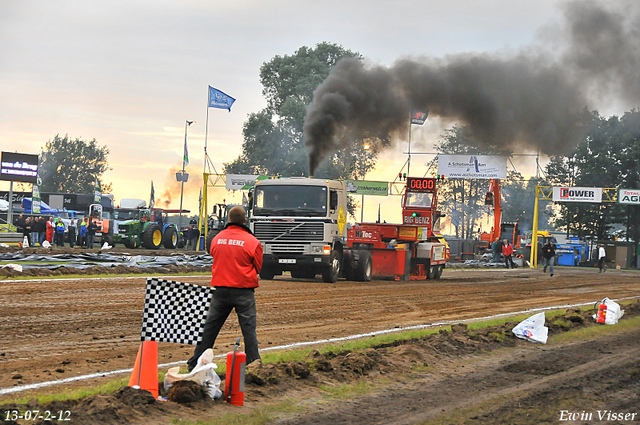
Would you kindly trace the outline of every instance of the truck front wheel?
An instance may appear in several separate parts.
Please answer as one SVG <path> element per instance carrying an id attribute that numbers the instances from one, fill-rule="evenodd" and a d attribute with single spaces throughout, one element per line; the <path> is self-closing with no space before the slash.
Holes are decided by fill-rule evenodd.
<path id="1" fill-rule="evenodd" d="M 337 281 L 340 271 L 341 265 L 341 261 L 342 261 L 340 252 L 334 250 L 331 253 L 330 263 L 326 269 L 322 272 L 323 281 L 329 283 L 334 283 Z"/>
<path id="2" fill-rule="evenodd" d="M 275 273 L 272 268 L 267 267 L 263 267 L 260 272 L 260 278 L 264 280 L 271 280 L 274 278 L 275 274 Z"/>

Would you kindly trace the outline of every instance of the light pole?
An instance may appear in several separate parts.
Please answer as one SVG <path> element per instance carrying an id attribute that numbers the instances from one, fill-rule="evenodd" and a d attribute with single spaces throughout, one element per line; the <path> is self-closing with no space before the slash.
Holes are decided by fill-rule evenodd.
<path id="1" fill-rule="evenodd" d="M 180 213 L 179 211 L 178 238 L 180 238 L 181 230 L 182 217 L 183 201 L 183 195 L 184 183 L 188 181 L 189 174 L 185 172 L 185 166 L 189 163 L 188 156 L 187 141 L 188 127 L 196 122 L 187 120 L 186 119 L 185 126 L 185 141 L 184 150 L 182 171 L 176 172 L 176 177 L 177 181 L 181 182 Z"/>
<path id="2" fill-rule="evenodd" d="M 371 145 L 367 143 L 363 145 L 363 149 L 365 150 L 365 158 L 363 170 L 363 181 L 365 180 L 366 176 L 366 155 L 367 153 L 370 149 Z M 363 220 L 364 204 L 364 193 L 360 196 L 362 196 L 361 201 L 361 223 L 365 221 Z"/>

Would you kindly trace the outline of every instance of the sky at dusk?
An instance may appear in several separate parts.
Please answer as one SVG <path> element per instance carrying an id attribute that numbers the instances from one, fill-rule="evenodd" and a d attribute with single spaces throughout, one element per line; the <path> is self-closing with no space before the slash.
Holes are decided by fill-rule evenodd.
<path id="1" fill-rule="evenodd" d="M 208 88 L 210 84 L 237 99 L 231 111 L 209 108 L 207 151 L 218 172 L 241 153 L 243 124 L 249 115 L 266 107 L 259 79 L 260 66 L 275 56 L 291 55 L 302 46 L 312 47 L 325 40 L 361 54 L 369 64 L 390 66 L 401 58 L 441 58 L 464 53 L 509 52 L 535 45 L 547 37 L 546 31 L 559 20 L 564 2 L 555 0 L 517 2 L 506 0 L 468 1 L 317 1 L 313 2 L 283 1 L 117 0 L 99 1 L 1 0 L 0 5 L 0 150 L 35 154 L 57 134 L 92 140 L 109 149 L 110 170 L 104 176 L 104 182 L 112 182 L 116 203 L 123 198 L 148 198 L 152 180 L 157 197 L 174 209 L 179 206 L 180 188 L 174 174 L 181 167 L 186 119 L 196 121 L 189 129 L 190 179 L 185 186 L 184 206 L 196 212 L 202 179 Z M 382 155 L 378 167 L 366 176 L 370 180 L 391 181 L 405 162 L 406 139 Z M 430 118 L 424 126 L 413 128 L 412 151 L 430 152 L 445 128 L 441 120 Z M 604 114 L 622 113 L 635 105 L 610 101 L 595 106 Z M 426 162 L 434 156 L 424 155 L 412 159 L 412 175 L 424 175 Z M 535 173 L 535 162 L 531 157 L 520 157 L 514 163 L 522 173 Z M 208 194 L 216 202 L 240 198 L 217 188 Z M 377 206 L 365 211 L 365 220 L 376 219 L 378 199 L 366 200 Z M 2 182 L 2 190 L 8 190 L 8 183 Z"/>

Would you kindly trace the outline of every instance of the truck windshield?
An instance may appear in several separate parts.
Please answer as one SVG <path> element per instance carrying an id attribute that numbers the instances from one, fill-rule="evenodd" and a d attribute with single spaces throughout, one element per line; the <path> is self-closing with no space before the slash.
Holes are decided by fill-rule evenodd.
<path id="1" fill-rule="evenodd" d="M 327 188 L 322 186 L 292 185 L 266 185 L 255 188 L 255 198 L 253 216 L 308 216 L 325 217 L 327 214 L 327 205 L 328 193 Z"/>
<path id="2" fill-rule="evenodd" d="M 406 207 L 422 207 L 427 208 L 431 207 L 432 201 L 433 193 L 408 192 L 406 198 Z"/>
<path id="3" fill-rule="evenodd" d="M 136 219 L 138 214 L 138 210 L 128 209 L 119 209 L 114 211 L 113 215 L 115 220 L 124 221 L 134 219 Z"/>

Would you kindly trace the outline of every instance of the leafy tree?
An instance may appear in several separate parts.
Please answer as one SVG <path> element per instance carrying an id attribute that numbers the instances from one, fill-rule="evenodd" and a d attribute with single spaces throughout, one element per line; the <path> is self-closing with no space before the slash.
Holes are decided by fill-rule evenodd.
<path id="1" fill-rule="evenodd" d="M 244 139 L 242 152 L 237 159 L 224 165 L 225 173 L 260 174 L 283 176 L 303 176 L 308 174 L 308 158 L 303 139 L 303 126 L 307 106 L 312 102 L 314 90 L 325 80 L 333 66 L 343 57 L 352 57 L 361 58 L 359 54 L 346 49 L 338 45 L 325 42 L 317 44 L 315 48 L 301 47 L 293 55 L 276 56 L 270 61 L 263 64 L 260 71 L 260 78 L 267 103 L 267 107 L 258 112 L 250 114 L 243 127 L 243 135 Z M 351 146 L 335 153 L 316 172 L 317 177 L 334 178 L 356 178 L 364 176 L 366 172 L 374 167 L 378 152 L 377 141 L 369 141 L 377 147 L 368 151 L 364 149 L 365 141 L 355 141 Z"/>
<path id="2" fill-rule="evenodd" d="M 633 110 L 620 117 L 614 116 L 607 118 L 600 116 L 597 111 L 590 112 L 585 118 L 586 136 L 570 155 L 553 157 L 546 168 L 548 183 L 556 186 L 563 185 L 568 186 L 614 188 L 620 187 L 629 188 L 640 188 L 640 112 Z M 600 239 L 611 238 L 613 229 L 618 228 L 617 234 L 638 242 L 640 235 L 640 223 L 635 219 L 640 211 L 639 206 L 628 206 L 607 202 L 599 204 L 581 203 L 560 203 L 554 218 L 556 225 L 565 229 L 570 233 L 583 237 L 590 236 Z"/>
<path id="3" fill-rule="evenodd" d="M 73 140 L 66 135 L 62 138 L 57 134 L 53 139 L 48 141 L 42 149 L 40 156 L 39 174 L 43 183 L 39 191 L 46 192 L 87 193 L 93 193 L 96 177 L 100 181 L 103 193 L 111 192 L 111 183 L 105 184 L 102 180 L 102 174 L 109 169 L 107 159 L 110 150 L 105 146 L 99 147 L 95 139 L 88 141 L 77 138 Z"/>

